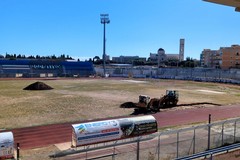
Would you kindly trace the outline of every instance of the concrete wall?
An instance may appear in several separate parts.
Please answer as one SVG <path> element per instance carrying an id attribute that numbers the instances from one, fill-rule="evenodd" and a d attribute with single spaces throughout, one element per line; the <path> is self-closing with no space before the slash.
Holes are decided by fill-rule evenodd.
<path id="1" fill-rule="evenodd" d="M 225 83 L 235 83 L 240 84 L 240 69 L 233 69 L 225 70 L 217 69 L 195 68 L 112 68 L 110 69 L 106 69 L 106 73 L 108 73 L 110 77 L 124 77 L 145 78 L 152 78 L 169 79 L 173 79 L 186 80 L 214 82 Z M 101 68 L 95 68 L 96 72 L 99 76 L 103 74 L 103 69 Z"/>

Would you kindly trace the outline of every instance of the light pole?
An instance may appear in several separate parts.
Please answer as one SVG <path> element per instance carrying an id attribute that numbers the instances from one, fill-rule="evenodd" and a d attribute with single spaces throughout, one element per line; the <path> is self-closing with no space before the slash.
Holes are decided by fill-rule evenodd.
<path id="1" fill-rule="evenodd" d="M 106 48 L 106 44 L 104 43 L 106 43 L 105 32 L 105 24 L 109 24 L 110 22 L 108 15 L 109 16 L 108 14 L 100 14 L 101 20 L 101 25 L 102 23 L 104 27 L 103 32 L 103 62 L 104 76 L 106 75 L 106 66 L 105 68 L 106 62 L 106 52 L 105 54 L 106 49 L 104 48 Z"/>

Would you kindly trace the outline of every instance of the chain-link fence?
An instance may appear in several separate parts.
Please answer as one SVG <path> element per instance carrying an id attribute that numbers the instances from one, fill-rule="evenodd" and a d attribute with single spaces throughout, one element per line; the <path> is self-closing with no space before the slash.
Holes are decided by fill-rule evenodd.
<path id="1" fill-rule="evenodd" d="M 81 152 L 81 156 L 79 156 L 79 159 L 91 159 L 94 157 L 100 160 L 146 160 L 168 160 L 177 158 L 208 150 L 227 145 L 235 143 L 240 142 L 240 118 L 235 119 L 217 122 L 209 124 L 200 125 L 195 127 L 186 128 L 175 130 L 170 130 L 156 133 L 151 135 L 133 138 L 128 140 L 118 141 L 101 144 L 101 150 L 97 149 L 95 150 L 93 146 L 85 148 L 84 152 Z M 97 151 L 100 156 L 96 156 Z"/>

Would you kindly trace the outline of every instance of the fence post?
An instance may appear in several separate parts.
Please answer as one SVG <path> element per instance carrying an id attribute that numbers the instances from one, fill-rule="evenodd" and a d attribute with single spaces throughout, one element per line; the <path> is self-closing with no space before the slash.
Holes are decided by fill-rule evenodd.
<path id="1" fill-rule="evenodd" d="M 209 150 L 210 149 L 210 145 L 211 131 L 211 114 L 209 114 L 209 118 L 208 131 L 208 144 L 207 149 Z"/>
<path id="2" fill-rule="evenodd" d="M 139 126 L 137 126 L 138 135 L 137 140 L 137 160 L 139 160 L 139 148 L 140 150 L 139 145 L 140 141 L 139 134 Z"/>
<path id="3" fill-rule="evenodd" d="M 179 130 L 177 133 L 177 159 L 179 155 Z"/>
<path id="4" fill-rule="evenodd" d="M 21 144 L 17 143 L 17 160 L 19 160 L 20 156 L 20 145 Z"/>
<path id="5" fill-rule="evenodd" d="M 236 141 L 236 127 L 237 119 L 234 124 L 234 144 Z"/>
<path id="6" fill-rule="evenodd" d="M 196 136 L 195 131 L 196 128 L 194 128 L 194 132 L 193 143 L 193 154 L 195 154 L 195 141 L 196 137 L 194 136 Z"/>
<path id="7" fill-rule="evenodd" d="M 137 160 L 139 160 L 139 138 L 138 136 L 137 143 Z"/>
<path id="8" fill-rule="evenodd" d="M 113 160 L 115 160 L 115 145 L 114 147 L 112 159 Z"/>
<path id="9" fill-rule="evenodd" d="M 160 135 L 159 133 L 158 140 L 158 160 L 160 160 Z"/>
<path id="10" fill-rule="evenodd" d="M 225 121 L 222 125 L 222 147 L 224 143 L 224 127 Z"/>
<path id="11" fill-rule="evenodd" d="M 87 160 L 88 157 L 88 153 L 87 153 L 90 146 L 84 146 L 84 150 L 85 148 L 86 150 L 85 156 Z"/>
<path id="12" fill-rule="evenodd" d="M 210 160 L 213 160 L 213 155 L 214 154 L 210 153 Z"/>

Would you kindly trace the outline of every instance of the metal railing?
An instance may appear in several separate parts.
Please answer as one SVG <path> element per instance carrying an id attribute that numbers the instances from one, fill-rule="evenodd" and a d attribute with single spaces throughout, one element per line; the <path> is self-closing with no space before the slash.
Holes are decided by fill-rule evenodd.
<path id="1" fill-rule="evenodd" d="M 72 150 L 72 151 L 56 153 L 51 157 L 58 157 L 70 155 L 78 155 L 78 159 L 82 159 L 84 160 L 93 158 L 102 159 L 101 156 L 112 155 L 104 158 L 104 159 L 115 160 L 127 159 L 130 160 L 164 160 L 179 159 L 182 157 L 190 157 L 195 155 L 200 156 L 214 154 L 221 151 L 222 152 L 230 150 L 231 148 L 230 144 L 238 143 L 235 145 L 231 145 L 237 148 L 239 146 L 240 138 L 240 118 L 235 119 L 227 120 L 213 123 L 200 125 L 186 128 L 170 130 L 161 132 L 161 131 L 154 134 L 142 137 L 138 137 L 126 140 L 109 142 L 92 146 L 86 146 Z M 105 152 L 96 153 L 101 150 L 108 150 Z M 221 147 L 226 146 L 228 147 Z"/>
<path id="2" fill-rule="evenodd" d="M 236 143 L 238 144 L 233 144 L 231 145 L 218 148 L 209 150 L 204 152 L 197 153 L 192 155 L 186 156 L 179 158 L 174 159 L 176 160 L 190 160 L 200 158 L 204 158 L 208 156 L 212 157 L 213 156 L 216 154 L 229 152 L 231 150 L 235 150 L 240 148 L 240 143 Z"/>

